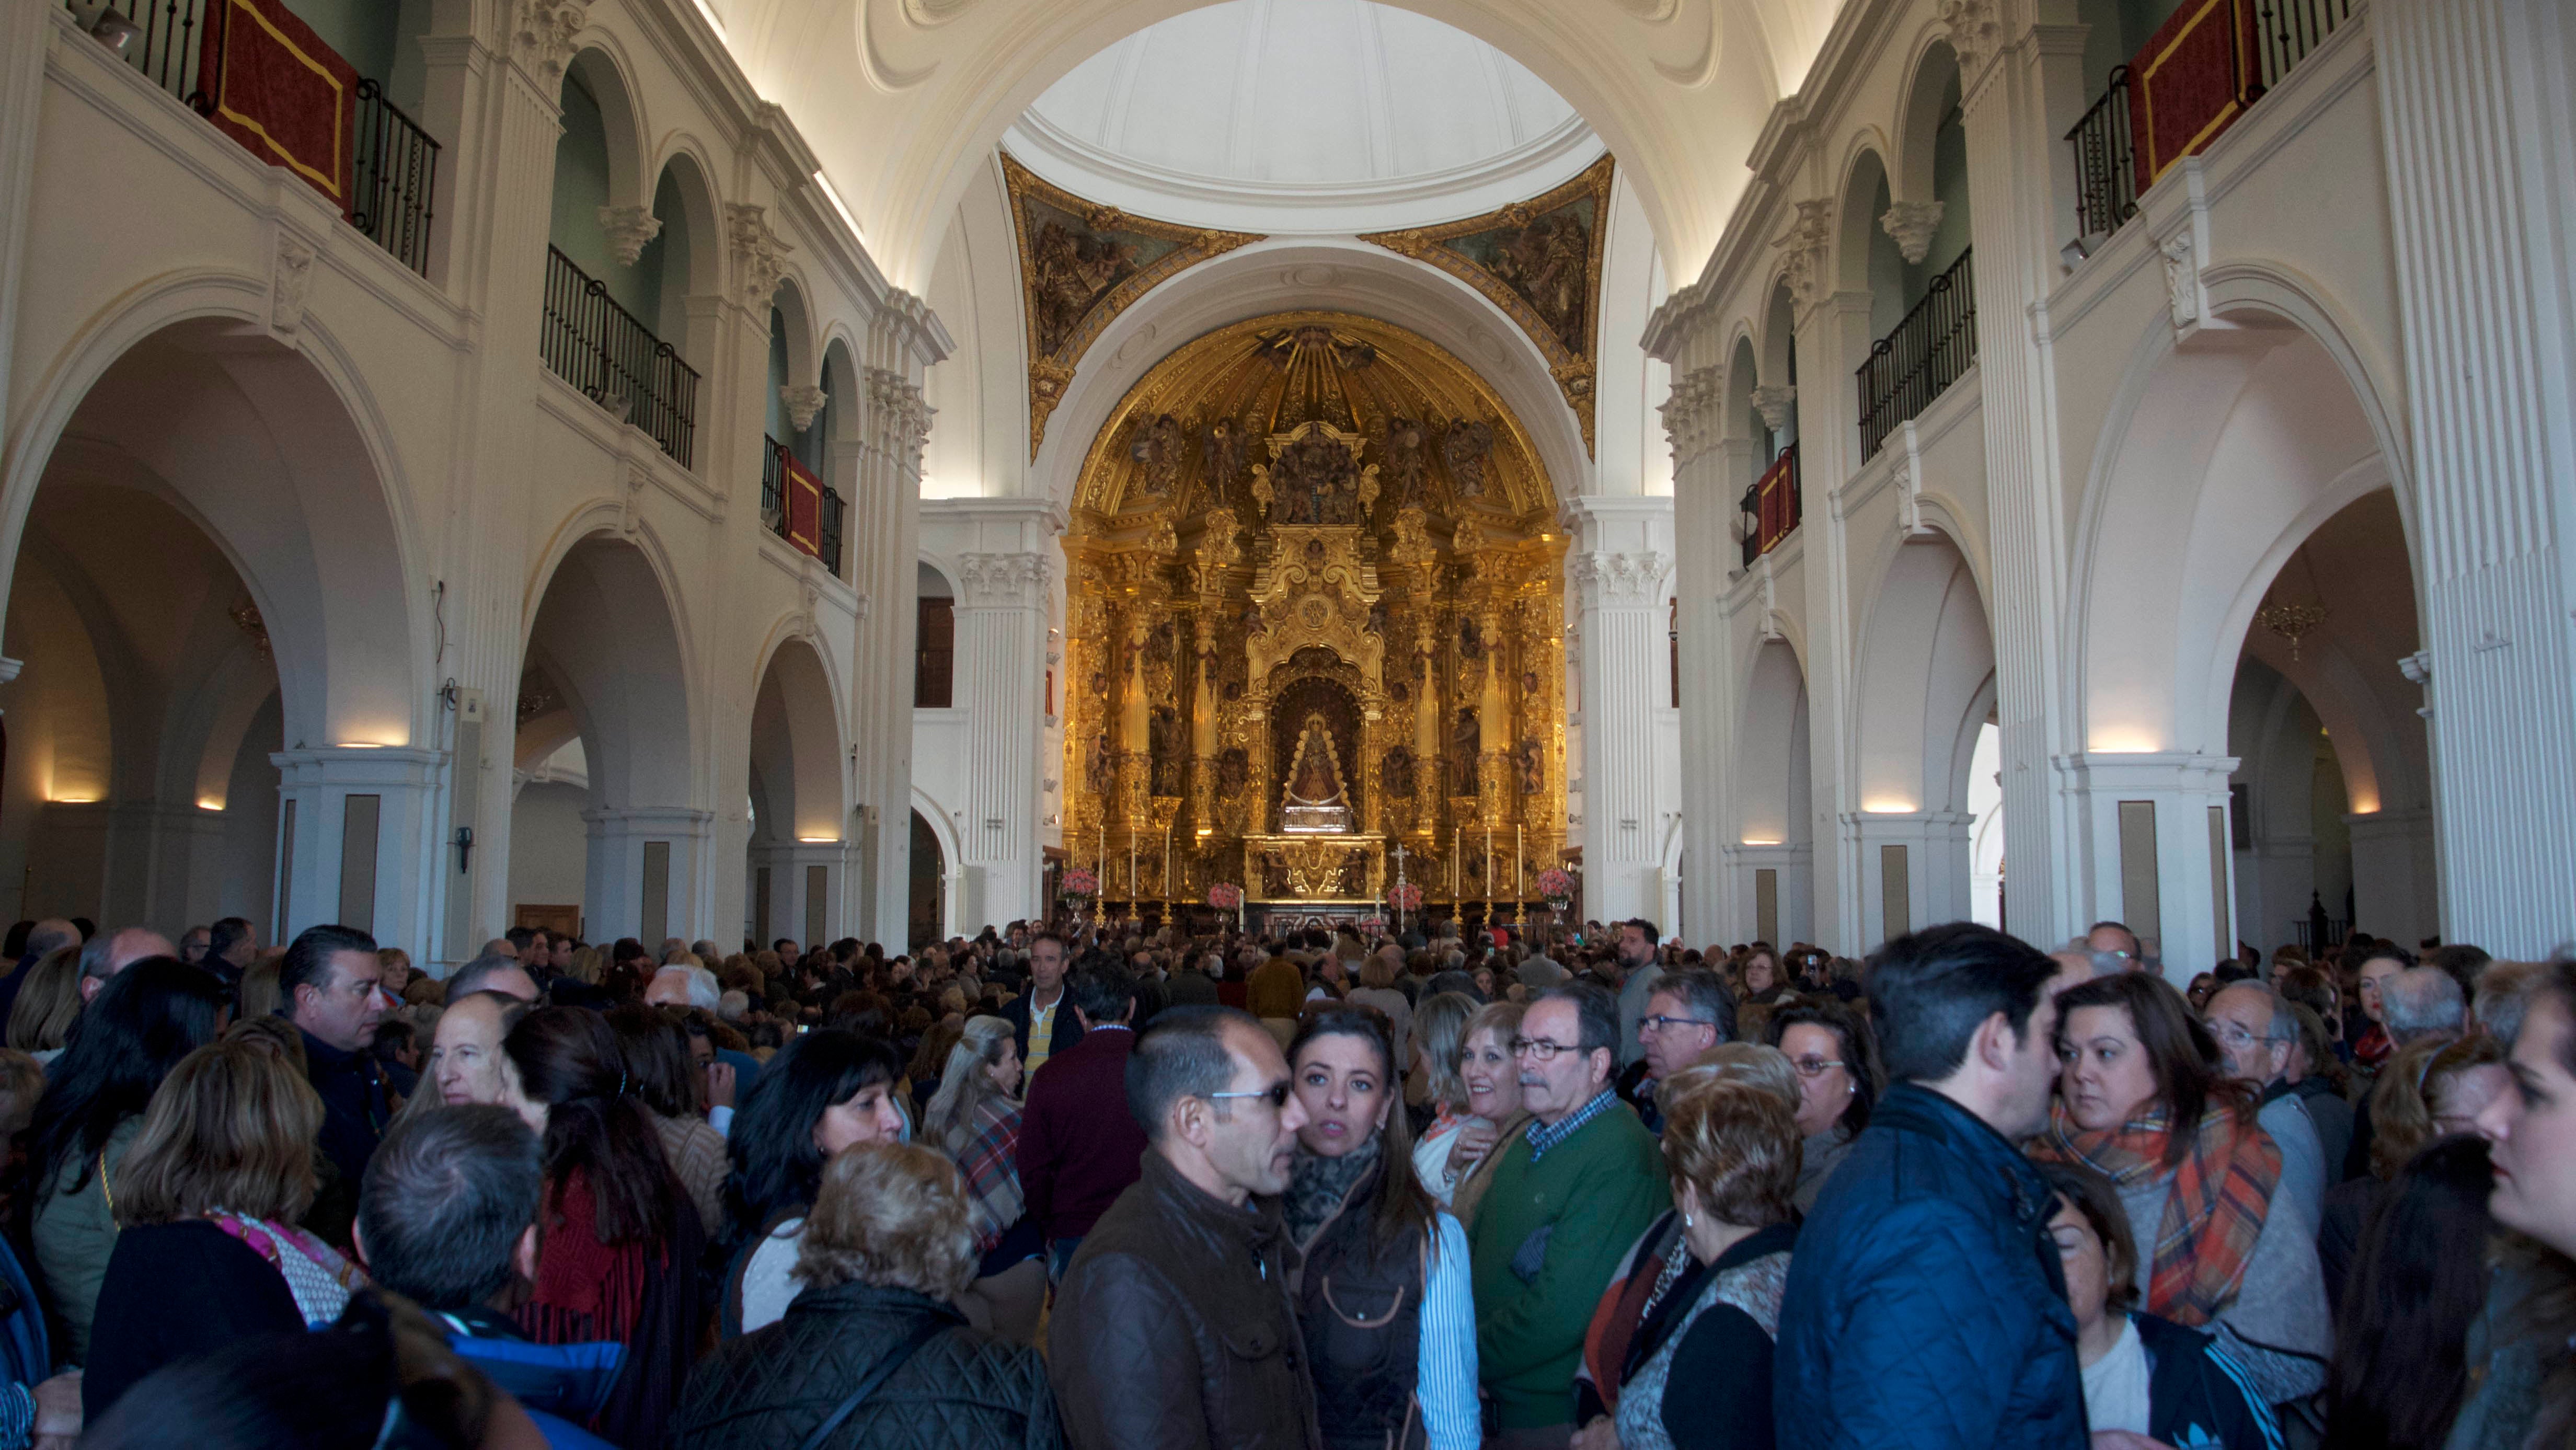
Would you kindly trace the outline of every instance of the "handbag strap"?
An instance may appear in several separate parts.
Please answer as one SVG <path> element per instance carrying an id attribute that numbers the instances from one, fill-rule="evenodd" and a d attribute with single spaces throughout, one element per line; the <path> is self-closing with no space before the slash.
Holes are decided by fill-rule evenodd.
<path id="1" fill-rule="evenodd" d="M 801 1444 L 798 1450 L 818 1450 L 885 1380 L 907 1363 L 928 1341 L 953 1325 L 950 1321 L 933 1316 L 918 1327 L 901 1343 L 875 1366 L 859 1384 Z"/>

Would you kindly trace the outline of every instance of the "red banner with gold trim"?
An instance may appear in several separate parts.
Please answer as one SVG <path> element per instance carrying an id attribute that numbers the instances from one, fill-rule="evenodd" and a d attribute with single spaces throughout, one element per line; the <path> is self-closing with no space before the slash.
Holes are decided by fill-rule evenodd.
<path id="1" fill-rule="evenodd" d="M 209 119 L 254 155 L 295 172 L 349 214 L 353 209 L 352 154 L 358 77 L 353 67 L 277 0 L 216 0 L 204 29 L 200 58 L 200 80 Z"/>
<path id="2" fill-rule="evenodd" d="M 2187 0 L 2157 31 L 2131 64 L 2134 92 L 2131 117 L 2138 190 L 2143 193 L 2179 159 L 2203 151 L 2243 112 L 2252 82 L 2255 15 L 2252 0 Z"/>
<path id="3" fill-rule="evenodd" d="M 822 486 L 817 477 L 791 456 L 782 454 L 785 476 L 786 541 L 802 552 L 819 557 L 821 545 L 819 526 Z"/>

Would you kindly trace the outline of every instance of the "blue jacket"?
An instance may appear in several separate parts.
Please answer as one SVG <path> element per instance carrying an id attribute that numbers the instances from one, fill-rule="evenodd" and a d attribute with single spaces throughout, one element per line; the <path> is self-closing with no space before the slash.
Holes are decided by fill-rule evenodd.
<path id="1" fill-rule="evenodd" d="M 505 1319 L 488 1311 L 479 1310 L 448 1316 L 451 1349 L 520 1402 L 554 1450 L 613 1450 L 611 1443 L 580 1427 L 604 1407 L 622 1366 L 623 1346 L 609 1342 L 543 1345 L 526 1341 Z"/>
<path id="2" fill-rule="evenodd" d="M 1905 1447 L 1915 1450 L 2086 1450 L 2088 1435 L 2073 1316 L 2065 1301 L 2060 1257 L 2045 1228 L 2054 1200 L 2043 1179 L 2013 1145 L 1967 1111 L 1928 1089 L 1904 1083 L 1890 1091 L 1832 1176 L 1801 1231 L 1790 1269 L 1777 1339 L 1773 1392 L 1779 1447 Z"/>

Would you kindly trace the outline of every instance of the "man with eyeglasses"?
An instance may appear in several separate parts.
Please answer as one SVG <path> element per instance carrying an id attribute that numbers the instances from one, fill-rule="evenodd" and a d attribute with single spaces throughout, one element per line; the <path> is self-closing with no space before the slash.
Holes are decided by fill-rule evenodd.
<path id="1" fill-rule="evenodd" d="M 1191 1446 L 1219 1450 L 1319 1450 L 1321 1442 L 1304 1342 L 1287 1284 L 1286 1239 L 1274 1198 L 1288 1188 L 1299 1127 L 1307 1121 L 1281 1047 L 1256 1018 L 1225 1007 L 1174 1006 L 1138 1034 L 1124 1069 L 1128 1106 L 1148 1137 L 1141 1176 L 1097 1222 L 1064 1274 L 1049 1332 L 1050 1374 L 1069 1442 L 1077 1450 Z"/>
<path id="2" fill-rule="evenodd" d="M 1572 1383 L 1592 1311 L 1628 1248 L 1670 1201 L 1665 1164 L 1657 1141 L 1611 1092 L 1618 1029 L 1617 1000 L 1594 984 L 1574 982 L 1544 993 L 1529 1007 L 1511 1044 L 1524 1106 L 1534 1120 L 1524 1133 L 1501 1146 L 1471 1231 L 1474 1298 L 1478 1308 L 1478 1371 L 1499 1413 L 1501 1446 L 1562 1448 L 1572 1436 Z"/>
<path id="3" fill-rule="evenodd" d="M 2252 1085 L 2262 1100 L 2257 1122 L 2279 1147 L 2281 1156 L 2280 1195 L 2297 1210 L 2312 1237 L 2319 1225 L 2326 1182 L 2324 1152 L 2313 1122 L 2286 1073 L 2300 1030 L 2288 1003 L 2267 982 L 2248 981 L 2231 984 L 2210 998 L 2203 1019 L 2217 1041 L 2231 1075 Z"/>
<path id="4" fill-rule="evenodd" d="M 1711 1048 L 1735 1037 L 1735 1006 L 1731 992 L 1716 974 L 1701 968 L 1685 968 L 1662 974 L 1655 983 L 1638 1026 L 1638 1039 L 1643 1049 L 1644 1081 L 1636 1086 L 1634 1102 L 1643 1125 L 1660 1138 L 1664 1119 L 1655 1097 L 1657 1083 L 1689 1065 Z"/>

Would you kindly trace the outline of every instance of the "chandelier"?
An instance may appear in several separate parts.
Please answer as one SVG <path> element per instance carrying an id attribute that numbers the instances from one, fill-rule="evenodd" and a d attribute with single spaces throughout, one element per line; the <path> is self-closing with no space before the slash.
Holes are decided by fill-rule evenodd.
<path id="1" fill-rule="evenodd" d="M 2254 618 L 2256 623 L 2290 643 L 2294 662 L 2300 658 L 2299 650 L 2302 637 L 2316 629 L 2329 616 L 2329 610 L 2321 604 L 2267 604 L 2257 609 Z"/>

